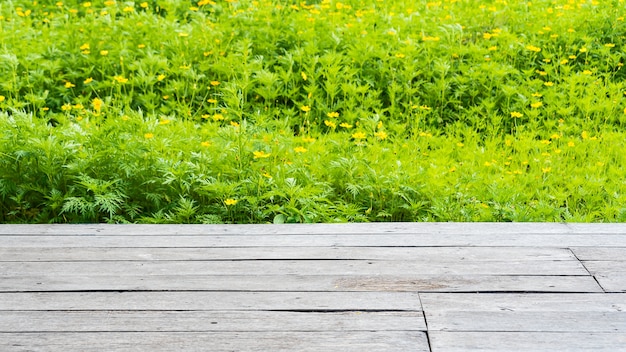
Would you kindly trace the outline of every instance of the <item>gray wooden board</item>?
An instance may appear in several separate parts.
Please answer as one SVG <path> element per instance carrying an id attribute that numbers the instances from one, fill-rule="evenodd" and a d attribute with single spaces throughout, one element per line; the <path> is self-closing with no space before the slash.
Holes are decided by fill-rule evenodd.
<path id="1" fill-rule="evenodd" d="M 610 247 L 626 247 L 626 234 L 602 234 L 594 235 L 572 234 L 475 234 L 420 234 L 416 235 L 402 234 L 361 234 L 359 235 L 266 235 L 186 236 L 182 235 L 172 236 L 161 235 L 147 236 L 142 235 L 122 236 L 104 236 L 100 235 L 80 236 L 55 236 L 51 235 L 39 236 L 0 236 L 0 247 L 12 248 L 19 247 L 37 248 L 42 247 L 87 247 L 96 248 L 119 247 L 282 247 L 322 247 L 329 246 L 352 247 L 435 247 L 439 246 L 458 247 L 535 247 L 539 246 L 563 248 L 575 246 Z"/>
<path id="2" fill-rule="evenodd" d="M 610 273 L 606 274 L 599 274 L 594 276 L 603 289 L 607 292 L 626 292 L 626 274 L 621 274 Z"/>
<path id="3" fill-rule="evenodd" d="M 566 293 L 562 294 L 542 293 L 514 293 L 510 294 L 498 293 L 421 293 L 420 296 L 425 312 L 462 311 L 497 312 L 503 311 L 528 312 L 578 312 L 582 311 L 603 312 L 621 312 L 626 311 L 626 293 Z"/>
<path id="4" fill-rule="evenodd" d="M 232 331 L 425 331 L 426 327 L 422 312 L 362 312 L 358 311 L 321 313 L 313 312 L 263 311 L 3 311 L 0 315 L 0 333 L 15 332 L 152 332 L 160 331 L 181 332 Z"/>
<path id="5" fill-rule="evenodd" d="M 278 352 L 282 351 L 323 352 L 333 351 L 352 352 L 374 351 L 387 352 L 404 352 L 408 351 L 425 352 L 429 351 L 428 343 L 425 333 L 416 331 L 386 331 L 320 332 L 313 332 L 126 332 L 74 333 L 10 333 L 0 334 L 0 350 L 10 352 L 33 351 L 58 352 L 77 351 L 85 352 L 94 351 L 120 352 L 141 351 L 162 352 L 166 351 L 185 352 L 201 351 L 224 352 L 241 351 Z"/>
<path id="6" fill-rule="evenodd" d="M 252 247 L 230 248 L 73 248 L 69 247 L 35 248 L 8 248 L 0 247 L 0 261 L 14 261 L 18 262 L 39 261 L 139 261 L 149 260 L 154 261 L 189 260 L 245 260 L 260 259 L 265 260 L 276 259 L 280 260 L 295 259 L 343 259 L 386 260 L 396 261 L 407 260 L 434 261 L 487 261 L 556 260 L 576 259 L 569 249 L 559 248 L 527 247 Z"/>
<path id="7" fill-rule="evenodd" d="M 510 311 L 489 312 L 473 311 L 426 311 L 429 331 L 530 331 L 553 332 L 613 332 L 622 331 L 626 336 L 626 312 L 602 312 L 586 311 L 581 306 L 581 311 L 573 312 L 554 311 L 550 312 Z"/>
<path id="8" fill-rule="evenodd" d="M 583 261 L 585 267 L 593 274 L 600 274 L 613 273 L 626 274 L 626 261 Z"/>
<path id="9" fill-rule="evenodd" d="M 33 225 L 11 224 L 0 225 L 0 235 L 38 235 L 42 234 L 55 235 L 150 235 L 264 235 L 271 234 L 286 235 L 293 234 L 300 235 L 355 234 L 382 234 L 386 233 L 403 234 L 500 234 L 504 233 L 515 234 L 540 233 L 571 233 L 573 228 L 569 225 L 558 223 L 410 223 L 353 223 L 331 224 L 268 224 L 254 225 L 250 224 L 226 225 L 185 225 L 177 224 L 173 225 L 127 224 L 120 225 L 110 224 L 96 224 L 74 225 L 50 224 Z M 585 226 L 580 232 L 587 233 L 594 232 Z M 613 227 L 604 227 L 611 233 L 616 233 Z M 626 233 L 624 229 L 618 233 Z"/>
<path id="10" fill-rule="evenodd" d="M 579 352 L 595 352 L 599 351 L 614 352 L 626 351 L 626 336 L 623 332 L 607 333 L 579 332 L 455 332 L 433 331 L 429 335 L 432 352 L 502 351 L 513 352 L 552 352 L 556 351 Z"/>
<path id="11" fill-rule="evenodd" d="M 626 261 L 585 261 L 584 264 L 589 271 L 594 276 L 605 291 L 610 292 L 626 292 Z"/>
<path id="12" fill-rule="evenodd" d="M 372 311 L 391 310 L 422 311 L 418 294 L 403 292 L 43 292 L 41 293 L 0 293 L 0 311 L 5 310 L 269 310 L 326 311 L 345 310 Z"/>
<path id="13" fill-rule="evenodd" d="M 626 261 L 626 247 L 574 247 L 570 249 L 576 255 L 578 259 L 583 260 L 594 260 L 601 261 L 605 260 L 612 261 Z"/>
<path id="14" fill-rule="evenodd" d="M 33 275 L 44 273 L 50 277 L 59 276 L 82 275 L 95 276 L 103 274 L 108 275 L 234 275 L 295 275 L 299 274 L 316 275 L 364 275 L 425 274 L 452 275 L 475 274 L 508 275 L 588 275 L 587 271 L 578 260 L 541 261 L 493 261 L 489 262 L 473 261 L 451 261 L 445 262 L 429 261 L 327 260 L 252 260 L 248 261 L 151 261 L 79 262 L 0 262 L 0 277 L 7 276 Z"/>
<path id="15" fill-rule="evenodd" d="M 0 292 L 81 291 L 132 291 L 171 290 L 240 291 L 343 291 L 440 292 L 603 292 L 592 276 L 530 276 L 488 275 L 432 275 L 428 274 L 418 275 L 353 275 L 349 276 L 335 275 L 249 275 L 228 276 L 220 275 L 215 276 L 203 275 L 153 275 L 149 276 L 125 275 L 105 275 L 89 276 L 79 275 L 51 277 L 42 273 L 42 275 L 2 277 L 0 281 Z"/>

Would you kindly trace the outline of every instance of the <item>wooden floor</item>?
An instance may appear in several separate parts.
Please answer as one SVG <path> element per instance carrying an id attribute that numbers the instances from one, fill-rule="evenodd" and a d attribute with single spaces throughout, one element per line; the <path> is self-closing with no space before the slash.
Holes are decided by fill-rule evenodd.
<path id="1" fill-rule="evenodd" d="M 0 225 L 0 351 L 443 351 L 626 351 L 626 225 L 590 224 L 526 224 L 392 223 L 386 224 L 296 225 Z"/>

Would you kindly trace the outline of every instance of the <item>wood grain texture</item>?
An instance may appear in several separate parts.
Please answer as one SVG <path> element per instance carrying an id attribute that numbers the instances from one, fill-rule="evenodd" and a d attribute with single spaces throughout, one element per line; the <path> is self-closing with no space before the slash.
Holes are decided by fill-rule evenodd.
<path id="1" fill-rule="evenodd" d="M 377 234 L 337 235 L 330 234 L 309 236 L 297 235 L 214 235 L 200 236 L 178 235 L 174 236 L 162 235 L 111 236 L 101 235 L 80 235 L 64 236 L 44 235 L 22 236 L 8 235 L 0 237 L 0 246 L 8 248 L 39 248 L 43 247 L 52 248 L 70 247 L 93 248 L 122 248 L 135 247 L 154 248 L 158 247 L 165 248 L 197 247 L 204 248 L 244 247 L 439 247 L 443 246 L 452 247 L 549 247 L 556 248 L 579 247 L 626 247 L 626 234 L 599 234 L 595 235 L 575 234 L 443 234 Z"/>
<path id="2" fill-rule="evenodd" d="M 423 332 L 401 331 L 367 332 L 363 331 L 347 332 L 304 332 L 109 332 L 87 333 L 14 333 L 0 334 L 0 350 L 13 352 L 30 351 L 55 352 L 80 351 L 85 352 L 129 352 L 133 351 L 176 352 L 184 351 L 189 352 L 230 352 L 234 351 L 249 352 L 265 352 L 269 351 L 286 352 L 300 351 L 307 352 L 326 352 L 330 351 L 361 352 L 365 351 L 402 352 L 410 351 L 423 352 L 429 351 L 427 339 Z"/>
<path id="3" fill-rule="evenodd" d="M 538 332 L 457 332 L 434 331 L 429 333 L 432 352 L 460 352 L 475 351 L 540 352 L 566 351 L 571 352 L 593 352 L 597 351 L 616 352 L 626 351 L 626 336 L 623 332 L 611 333 L 576 332 L 558 332 L 554 333 Z"/>
<path id="4" fill-rule="evenodd" d="M 160 331 L 177 332 L 194 332 L 239 331 L 243 332 L 302 331 L 424 331 L 426 327 L 422 312 L 370 312 L 364 311 L 324 312 L 256 311 L 229 311 L 215 310 L 213 311 L 5 311 L 0 314 L 0 333 L 15 332 L 96 332 L 104 331 L 115 332 L 156 332 Z"/>
<path id="5" fill-rule="evenodd" d="M 538 276 L 520 275 L 435 275 L 428 274 L 416 275 L 403 274 L 399 275 L 247 275 L 230 276 L 220 275 L 157 275 L 144 276 L 126 274 L 122 276 L 110 275 L 87 276 L 83 275 L 57 276 L 40 275 L 12 276 L 0 278 L 0 292 L 105 291 L 162 291 L 166 290 L 187 291 L 255 291 L 262 292 L 289 291 L 342 291 L 346 292 L 363 291 L 396 292 L 564 292 L 604 292 L 592 276 L 559 276 L 542 275 Z"/>
<path id="6" fill-rule="evenodd" d="M 246 225 L 0 225 L 0 351 L 139 351 L 431 351 L 623 351 L 626 345 L 626 227 L 620 224 L 462 223 L 379 223 L 369 224 Z"/>

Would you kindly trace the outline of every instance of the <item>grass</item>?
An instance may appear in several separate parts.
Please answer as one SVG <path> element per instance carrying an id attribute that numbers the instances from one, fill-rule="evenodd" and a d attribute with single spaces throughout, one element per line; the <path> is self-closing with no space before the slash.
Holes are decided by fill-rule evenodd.
<path id="1" fill-rule="evenodd" d="M 624 1 L 545 0 L 526 2 L 455 0 L 431 2 L 401 1 L 208 1 L 7 1 L 0 4 L 0 222 L 41 223 L 53 222 L 228 223 L 386 221 L 562 221 L 607 222 L 626 221 L 625 147 L 626 99 Z"/>

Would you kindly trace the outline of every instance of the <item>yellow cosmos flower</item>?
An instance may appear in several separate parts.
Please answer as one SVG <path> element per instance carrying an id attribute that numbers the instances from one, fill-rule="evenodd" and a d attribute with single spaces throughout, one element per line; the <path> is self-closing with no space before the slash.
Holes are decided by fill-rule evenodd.
<path id="1" fill-rule="evenodd" d="M 64 84 L 64 85 L 65 88 L 69 89 L 74 87 L 76 86 L 72 83 L 68 81 Z"/>
<path id="2" fill-rule="evenodd" d="M 332 129 L 336 128 L 336 123 L 333 122 L 328 120 L 325 120 L 324 123 L 326 126 L 332 128 Z"/>
<path id="3" fill-rule="evenodd" d="M 367 137 L 368 136 L 364 133 L 359 131 L 353 134 L 352 133 L 352 138 L 356 139 L 357 140 L 366 139 Z"/>
<path id="4" fill-rule="evenodd" d="M 533 108 L 538 108 L 542 106 L 544 104 L 541 102 L 533 102 L 535 103 L 531 103 L 530 106 Z"/>
<path id="5" fill-rule="evenodd" d="M 337 112 L 331 112 L 327 113 L 327 116 L 330 118 L 335 118 L 339 117 L 339 113 Z"/>
<path id="6" fill-rule="evenodd" d="M 307 149 L 303 147 L 299 146 L 299 147 L 294 148 L 294 152 L 299 153 L 306 153 L 307 151 Z"/>
<path id="7" fill-rule="evenodd" d="M 523 117 L 523 114 L 519 113 L 521 112 L 514 111 L 510 113 L 511 117 L 515 118 L 519 118 Z"/>
<path id="8" fill-rule="evenodd" d="M 236 205 L 238 202 L 238 200 L 230 198 L 224 201 L 225 205 L 230 206 Z"/>
<path id="9" fill-rule="evenodd" d="M 144 136 L 146 139 L 152 139 L 154 136 L 154 134 L 152 133 L 145 133 Z"/>
<path id="10" fill-rule="evenodd" d="M 310 111 L 311 111 L 311 107 L 306 105 L 305 105 L 301 107 L 301 110 L 305 112 L 306 113 Z"/>
<path id="11" fill-rule="evenodd" d="M 6 101 L 4 100 L 6 99 L 5 96 L 0 95 L 0 102 Z M 625 112 L 626 114 L 626 111 Z"/>
<path id="12" fill-rule="evenodd" d="M 374 133 L 374 136 L 381 140 L 385 140 L 388 136 L 386 132 L 382 131 L 379 131 Z"/>
<path id="13" fill-rule="evenodd" d="M 253 153 L 254 159 L 267 158 L 272 154 L 270 153 L 266 153 L 263 151 L 254 151 Z"/>

